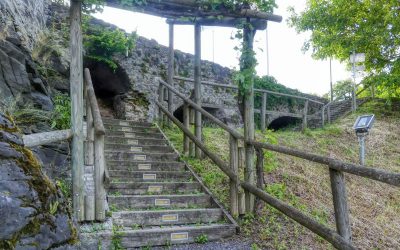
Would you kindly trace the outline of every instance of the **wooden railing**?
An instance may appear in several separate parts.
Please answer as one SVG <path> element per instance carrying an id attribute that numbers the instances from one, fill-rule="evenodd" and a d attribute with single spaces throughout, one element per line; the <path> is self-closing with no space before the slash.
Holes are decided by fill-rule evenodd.
<path id="1" fill-rule="evenodd" d="M 222 170 L 230 179 L 230 210 L 233 216 L 237 216 L 239 211 L 243 210 L 240 193 L 240 187 L 245 191 L 255 196 L 260 200 L 275 208 L 287 216 L 323 238 L 332 244 L 336 249 L 356 249 L 352 244 L 345 181 L 343 172 L 363 177 L 400 187 L 400 174 L 388 172 L 377 168 L 367 167 L 356 164 L 347 163 L 342 161 L 285 147 L 252 141 L 243 141 L 244 137 L 234 129 L 232 129 L 175 89 L 160 79 L 159 90 L 160 95 L 159 99 L 156 103 L 159 108 L 160 123 L 165 123 L 167 119 L 171 120 L 184 134 L 184 154 L 190 154 L 189 146 L 190 142 L 194 144 Z M 264 157 L 263 150 L 268 150 L 307 160 L 325 165 L 329 169 L 332 191 L 336 225 L 336 231 L 320 223 L 293 207 L 272 196 L 263 190 L 263 167 Z M 229 138 L 230 152 L 229 163 L 224 162 L 190 131 L 190 116 L 191 110 L 195 110 L 199 112 L 224 130 L 229 133 Z M 238 149 L 240 140 L 247 147 L 255 147 L 257 154 L 257 186 L 250 182 L 240 180 L 238 168 L 240 162 L 239 158 L 240 154 Z M 165 98 L 164 94 L 164 88 L 172 92 L 184 101 L 184 118 L 182 124 L 164 105 Z M 248 175 L 253 173 L 244 173 Z"/>
<path id="2" fill-rule="evenodd" d="M 313 103 L 321 107 L 321 111 L 325 104 L 325 103 L 309 98 L 302 96 L 283 93 L 268 90 L 260 89 L 254 89 L 254 93 L 261 95 L 261 107 L 255 110 L 255 113 L 260 113 L 261 121 L 261 130 L 264 131 L 266 127 L 266 114 L 275 114 L 283 116 L 287 116 L 302 119 L 302 128 L 304 129 L 308 127 L 307 121 L 310 116 L 316 116 L 317 112 L 313 114 L 309 114 L 309 104 Z M 303 109 L 300 113 L 282 112 L 275 111 L 267 109 L 267 102 L 268 96 L 289 97 L 304 103 Z M 201 81 L 201 84 L 213 87 L 218 87 L 226 89 L 238 90 L 238 86 L 224 84 L 220 84 L 208 81 Z M 177 76 L 173 77 L 176 80 L 192 83 L 194 83 L 194 79 Z"/>
<path id="3" fill-rule="evenodd" d="M 92 166 L 94 169 L 94 178 L 95 188 L 94 193 L 84 193 L 84 188 L 85 182 L 82 182 L 80 187 L 77 189 L 82 191 L 76 195 L 84 197 L 84 204 L 79 204 L 76 206 L 83 210 L 84 215 L 82 220 L 87 221 L 101 221 L 105 219 L 105 187 L 109 182 L 109 177 L 104 158 L 104 141 L 105 131 L 93 87 L 89 70 L 85 69 L 84 73 L 85 83 L 84 95 L 86 100 L 86 114 L 87 128 L 85 148 L 85 157 L 84 162 L 86 167 Z M 23 141 L 25 146 L 30 147 L 34 147 L 67 140 L 73 138 L 73 133 L 71 129 L 61 130 L 27 135 L 23 135 Z M 81 173 L 84 173 L 84 166 L 80 166 L 82 169 Z"/>

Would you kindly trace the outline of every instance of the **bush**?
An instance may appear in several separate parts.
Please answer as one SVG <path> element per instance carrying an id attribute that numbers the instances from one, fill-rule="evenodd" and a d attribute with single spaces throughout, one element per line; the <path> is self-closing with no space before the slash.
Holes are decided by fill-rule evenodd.
<path id="1" fill-rule="evenodd" d="M 67 129 L 71 128 L 71 103 L 70 98 L 67 94 L 63 94 L 59 93 L 55 95 L 53 99 L 54 103 L 54 109 L 52 117 L 52 122 L 51 126 L 52 128 L 61 129 Z"/>

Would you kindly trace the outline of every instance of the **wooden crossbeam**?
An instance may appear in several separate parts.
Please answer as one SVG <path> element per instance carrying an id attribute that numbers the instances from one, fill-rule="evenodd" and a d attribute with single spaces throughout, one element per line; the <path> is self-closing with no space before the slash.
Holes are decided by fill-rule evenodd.
<path id="1" fill-rule="evenodd" d="M 226 27 L 230 27 L 234 28 L 237 27 L 245 21 L 245 19 L 243 18 L 234 18 L 230 17 L 220 18 L 216 18 L 210 17 L 212 18 L 199 18 L 187 20 L 179 19 L 167 19 L 166 23 L 170 24 L 179 25 L 194 25 L 197 23 L 201 25 L 202 26 L 211 26 Z M 256 19 L 252 19 L 250 20 L 251 24 L 255 30 L 265 30 L 267 27 L 267 22 L 266 20 Z"/>

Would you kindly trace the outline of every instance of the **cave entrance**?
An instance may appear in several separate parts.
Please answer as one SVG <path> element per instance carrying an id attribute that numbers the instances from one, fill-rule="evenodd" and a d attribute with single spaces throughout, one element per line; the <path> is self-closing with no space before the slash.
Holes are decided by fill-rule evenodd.
<path id="1" fill-rule="evenodd" d="M 274 120 L 269 124 L 268 129 L 274 130 L 278 130 L 287 128 L 292 127 L 297 127 L 302 121 L 302 119 L 294 117 L 287 116 L 283 116 Z"/>
<path id="2" fill-rule="evenodd" d="M 125 71 L 120 67 L 118 66 L 116 70 L 114 70 L 105 63 L 93 60 L 87 59 L 85 61 L 85 67 L 90 69 L 94 89 L 102 116 L 106 117 L 110 117 L 114 118 L 115 114 L 114 109 L 114 97 L 128 93 L 130 89 L 130 83 L 129 78 Z"/>
<path id="3" fill-rule="evenodd" d="M 208 112 L 215 117 L 216 117 L 225 123 L 227 122 L 225 118 L 220 118 L 223 117 L 223 110 L 219 108 L 206 107 L 202 107 L 204 110 Z M 173 115 L 182 123 L 183 123 L 183 105 L 174 111 Z M 216 125 L 206 117 L 204 116 L 202 116 L 203 125 L 212 125 L 210 126 Z"/>

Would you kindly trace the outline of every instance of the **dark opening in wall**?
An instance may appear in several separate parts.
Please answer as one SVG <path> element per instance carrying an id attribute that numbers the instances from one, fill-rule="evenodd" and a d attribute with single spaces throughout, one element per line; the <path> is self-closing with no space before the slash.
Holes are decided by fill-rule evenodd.
<path id="1" fill-rule="evenodd" d="M 87 60 L 85 63 L 85 67 L 89 68 L 91 73 L 94 89 L 98 98 L 108 98 L 123 94 L 128 92 L 130 88 L 130 84 L 128 76 L 124 70 L 120 67 L 116 68 L 115 73 L 107 64 L 100 62 L 92 60 Z"/>
<path id="2" fill-rule="evenodd" d="M 212 115 L 216 117 L 225 123 L 227 122 L 225 118 L 222 118 L 224 113 L 223 110 L 219 109 L 220 108 L 203 107 L 203 109 L 210 113 Z M 183 123 L 183 106 L 180 106 L 179 108 L 175 110 L 173 114 L 179 121 Z M 207 117 L 203 116 L 202 115 L 203 121 L 203 125 L 211 125 L 211 127 L 214 123 L 210 121 Z"/>
<path id="3" fill-rule="evenodd" d="M 282 117 L 280 117 L 274 120 L 269 124 L 268 129 L 275 130 L 283 129 L 286 128 L 291 127 L 295 127 L 302 123 L 302 119 L 293 117 L 285 116 Z"/>

